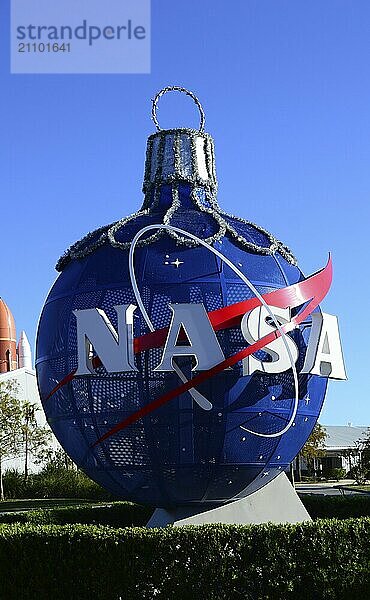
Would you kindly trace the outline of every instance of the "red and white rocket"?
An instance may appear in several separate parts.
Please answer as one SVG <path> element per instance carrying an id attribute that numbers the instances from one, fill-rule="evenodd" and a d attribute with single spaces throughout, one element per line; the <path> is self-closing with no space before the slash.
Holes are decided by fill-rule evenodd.
<path id="1" fill-rule="evenodd" d="M 0 297 L 0 373 L 4 373 L 15 370 L 19 368 L 25 368 L 32 371 L 32 357 L 30 345 L 24 331 L 22 330 L 17 349 L 16 334 L 16 330 L 14 318 L 9 308 L 3 299 Z"/>

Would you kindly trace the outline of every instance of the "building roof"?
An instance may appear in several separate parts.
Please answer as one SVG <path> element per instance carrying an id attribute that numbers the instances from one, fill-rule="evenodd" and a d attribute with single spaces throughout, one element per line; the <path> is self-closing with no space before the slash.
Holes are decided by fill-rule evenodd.
<path id="1" fill-rule="evenodd" d="M 369 435 L 370 431 L 369 427 L 361 426 L 328 426 L 323 426 L 327 433 L 327 437 L 324 443 L 325 450 L 339 450 L 352 448 L 356 448 L 359 440 Z"/>

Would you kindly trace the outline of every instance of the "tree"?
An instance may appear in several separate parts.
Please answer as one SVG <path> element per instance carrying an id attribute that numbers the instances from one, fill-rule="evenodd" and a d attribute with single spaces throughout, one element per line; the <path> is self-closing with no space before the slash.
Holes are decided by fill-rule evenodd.
<path id="1" fill-rule="evenodd" d="M 349 448 L 342 450 L 340 455 L 346 459 L 348 459 L 349 467 L 350 476 L 357 480 L 357 474 L 361 478 L 361 470 L 359 468 L 361 461 L 361 450 L 360 445 L 358 439 L 353 448 Z"/>
<path id="2" fill-rule="evenodd" d="M 64 450 L 61 448 L 55 448 L 47 447 L 43 453 L 42 457 L 43 467 L 43 471 L 53 471 L 64 470 L 68 471 L 77 470 L 77 466 Z"/>
<path id="3" fill-rule="evenodd" d="M 0 381 L 0 499 L 4 500 L 3 475 L 3 467 L 5 459 L 17 458 L 24 457 L 24 475 L 26 480 L 28 475 L 29 458 L 32 456 L 37 460 L 41 461 L 45 451 L 49 444 L 51 436 L 51 432 L 47 426 L 40 426 L 37 422 L 36 413 L 40 410 L 38 406 L 24 399 L 20 399 L 18 393 L 18 385 L 14 380 Z"/>
<path id="4" fill-rule="evenodd" d="M 357 456 L 357 460 L 354 465 L 351 469 L 352 476 L 358 484 L 364 484 L 370 477 L 370 429 L 368 429 L 367 434 L 363 437 L 356 441 L 355 448 L 355 455 Z"/>
<path id="5" fill-rule="evenodd" d="M 365 475 L 367 480 L 370 478 L 370 428 L 368 428 L 367 431 L 366 437 L 358 442 L 361 444 L 361 460 L 364 466 Z"/>
<path id="6" fill-rule="evenodd" d="M 323 426 L 318 423 L 316 423 L 306 443 L 300 452 L 297 457 L 298 467 L 298 480 L 302 479 L 300 475 L 301 467 L 301 457 L 305 458 L 308 468 L 316 472 L 317 459 L 324 455 L 324 443 L 327 436 L 326 430 Z"/>
<path id="7" fill-rule="evenodd" d="M 36 404 L 32 404 L 26 400 L 21 402 L 22 416 L 22 427 L 24 447 L 23 446 L 24 460 L 24 474 L 25 480 L 27 480 L 29 468 L 29 459 L 31 455 L 38 462 L 42 462 L 45 452 L 48 448 L 51 440 L 51 432 L 48 426 L 42 426 L 37 423 L 36 414 L 41 410 Z"/>
<path id="8" fill-rule="evenodd" d="M 5 459 L 14 457 L 18 454 L 20 446 L 22 442 L 22 409 L 19 401 L 16 396 L 17 390 L 17 384 L 12 380 L 0 382 L 0 500 L 4 500 L 3 477 L 3 465 Z"/>

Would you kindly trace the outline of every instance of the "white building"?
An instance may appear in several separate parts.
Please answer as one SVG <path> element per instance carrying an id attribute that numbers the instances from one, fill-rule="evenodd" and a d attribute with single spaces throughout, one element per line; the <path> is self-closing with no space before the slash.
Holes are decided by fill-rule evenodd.
<path id="1" fill-rule="evenodd" d="M 36 378 L 36 374 L 32 367 L 32 355 L 30 345 L 27 338 L 26 333 L 22 331 L 17 345 L 16 328 L 14 318 L 9 308 L 6 304 L 4 300 L 0 297 L 0 382 L 4 381 L 13 380 L 16 384 L 17 390 L 16 394 L 20 400 L 25 400 L 39 408 L 37 409 L 35 415 L 37 423 L 41 426 L 46 425 L 46 420 L 39 396 Z M 20 457 L 16 459 L 3 459 L 3 469 L 15 468 L 20 471 L 24 471 L 24 457 Z M 29 472 L 35 471 L 40 468 L 29 455 L 28 468 Z M 52 445 L 56 448 L 58 444 L 55 437 L 52 435 Z"/>
<path id="2" fill-rule="evenodd" d="M 346 426 L 323 426 L 327 434 L 327 437 L 324 443 L 324 448 L 325 454 L 320 460 L 323 472 L 338 468 L 343 468 L 347 473 L 359 462 L 362 450 L 360 441 L 369 436 L 369 428 L 364 426 L 355 426 L 349 424 Z"/>

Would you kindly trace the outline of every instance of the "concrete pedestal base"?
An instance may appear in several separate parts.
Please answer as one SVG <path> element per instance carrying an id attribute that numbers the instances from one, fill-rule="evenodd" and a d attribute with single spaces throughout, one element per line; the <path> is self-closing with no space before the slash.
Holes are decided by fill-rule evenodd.
<path id="1" fill-rule="evenodd" d="M 172 510 L 156 509 L 146 527 L 163 527 L 167 525 L 197 525 L 213 523 L 236 524 L 255 524 L 268 522 L 277 523 L 295 523 L 312 520 L 284 472 L 268 484 L 254 493 L 243 498 L 204 512 L 199 512 L 199 507 L 184 506 Z"/>

